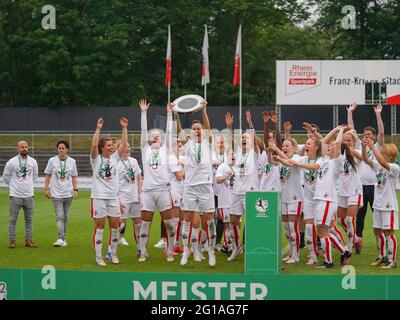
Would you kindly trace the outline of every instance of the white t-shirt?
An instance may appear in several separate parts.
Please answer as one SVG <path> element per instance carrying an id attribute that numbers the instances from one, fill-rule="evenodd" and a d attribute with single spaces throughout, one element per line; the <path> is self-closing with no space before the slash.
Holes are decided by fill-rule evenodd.
<path id="1" fill-rule="evenodd" d="M 343 159 L 339 156 L 338 158 L 334 159 L 329 158 L 328 156 L 324 156 L 323 158 L 319 160 L 320 167 L 316 173 L 316 179 L 315 188 L 314 199 L 317 200 L 329 201 L 337 203 L 337 183 L 343 163 L 342 164 Z"/>
<path id="2" fill-rule="evenodd" d="M 258 178 L 258 167 L 259 163 L 260 153 L 256 153 L 253 149 L 248 152 L 243 154 L 241 149 L 238 149 L 235 156 L 236 160 L 235 166 L 238 172 L 238 176 L 236 177 L 234 182 L 235 186 L 234 191 L 235 194 L 243 195 L 247 191 L 252 191 L 258 190 L 259 185 Z"/>
<path id="3" fill-rule="evenodd" d="M 18 155 L 9 160 L 6 164 L 4 169 L 3 176 L 5 183 L 9 185 L 9 195 L 13 197 L 27 198 L 34 196 L 34 183 L 38 176 L 38 165 L 35 159 L 28 156 L 24 159 Z"/>
<path id="4" fill-rule="evenodd" d="M 221 164 L 227 161 L 227 157 L 225 153 L 221 155 L 217 154 L 214 150 L 213 152 L 212 155 L 212 159 L 213 167 L 212 165 L 213 175 L 213 187 L 215 195 L 218 197 L 222 191 L 222 184 L 217 184 L 216 181 L 216 174 L 217 170 Z"/>
<path id="5" fill-rule="evenodd" d="M 281 191 L 280 173 L 280 169 L 279 165 L 275 165 L 271 164 L 268 162 L 268 158 L 265 151 L 264 150 L 260 157 L 260 171 L 261 177 L 260 186 L 260 190 L 265 191 Z"/>
<path id="6" fill-rule="evenodd" d="M 129 156 L 127 160 L 120 159 L 118 163 L 119 181 L 119 198 L 122 203 L 130 203 L 139 202 L 138 185 L 138 180 L 142 172 L 136 159 Z"/>
<path id="7" fill-rule="evenodd" d="M 302 168 L 294 167 L 286 167 L 280 164 L 280 176 L 282 195 L 282 202 L 287 203 L 296 203 L 303 200 L 302 176 L 303 172 Z M 295 155 L 291 158 L 296 161 L 299 161 L 300 157 L 297 155 Z"/>
<path id="8" fill-rule="evenodd" d="M 72 177 L 78 176 L 76 162 L 72 157 L 67 157 L 66 160 L 60 160 L 58 156 L 54 156 L 48 160 L 48 163 L 45 169 L 44 173 L 51 175 L 50 184 L 50 193 L 53 198 L 68 198 L 72 197 L 73 192 Z"/>
<path id="9" fill-rule="evenodd" d="M 142 161 L 144 176 L 143 191 L 157 191 L 170 190 L 169 167 L 168 165 L 169 159 L 168 151 L 167 150 L 165 142 L 159 149 L 154 149 L 148 144 L 144 145 L 141 149 L 142 153 Z"/>
<path id="10" fill-rule="evenodd" d="M 316 176 L 317 172 L 318 171 L 314 170 L 303 169 L 303 184 L 304 186 L 303 191 L 304 201 L 312 201 L 314 200 L 314 196 L 316 183 Z M 314 159 L 310 159 L 308 156 L 304 156 L 300 158 L 298 162 L 304 164 L 313 164 L 317 163 L 320 164 L 321 162 L 321 158 Z"/>
<path id="11" fill-rule="evenodd" d="M 114 152 L 109 159 L 105 158 L 100 154 L 94 159 L 90 158 L 90 162 L 93 172 L 92 187 L 91 198 L 100 199 L 116 199 L 118 195 L 119 187 L 119 180 L 118 163 L 120 159 L 118 152 Z"/>
<path id="12" fill-rule="evenodd" d="M 398 203 L 396 193 L 396 183 L 399 178 L 399 174 L 400 170 L 398 164 L 392 163 L 389 164 L 389 170 L 387 170 L 383 167 L 375 160 L 373 160 L 373 168 L 376 173 L 376 179 L 373 208 L 376 209 L 386 211 L 398 211 Z"/>
<path id="13" fill-rule="evenodd" d="M 346 160 L 346 152 L 345 154 L 338 156 L 342 158 L 342 165 L 340 174 L 339 179 L 339 196 L 343 196 L 347 197 L 363 193 L 362 186 L 359 173 L 362 162 L 356 158 L 354 158 L 355 163 L 357 172 L 355 171 L 351 164 Z"/>
<path id="14" fill-rule="evenodd" d="M 179 182 L 174 173 L 182 171 L 183 169 L 182 165 L 179 163 L 179 159 L 176 155 L 170 154 L 169 157 L 169 176 L 171 187 L 171 191 L 180 195 L 183 196 L 183 180 L 180 181 Z"/>
<path id="15" fill-rule="evenodd" d="M 376 181 L 376 177 L 375 172 L 369 165 L 364 162 L 362 162 L 359 174 L 360 174 L 360 178 L 362 185 L 375 185 Z M 377 160 L 376 159 L 371 150 L 367 147 L 368 156 L 371 161 Z M 381 149 L 380 145 L 377 143 L 375 143 L 375 147 L 379 150 Z"/>
<path id="16" fill-rule="evenodd" d="M 185 172 L 185 179 L 184 186 L 192 186 L 204 184 L 212 184 L 213 180 L 212 163 L 212 157 L 211 144 L 208 142 L 208 137 L 203 139 L 201 143 L 196 143 L 192 140 L 186 141 L 188 142 L 184 145 L 185 157 L 185 164 L 184 168 Z"/>
<path id="17" fill-rule="evenodd" d="M 225 177 L 229 173 L 231 174 L 231 178 L 225 181 L 221 184 L 219 184 L 220 188 L 220 192 L 218 198 L 218 208 L 230 208 L 231 204 L 232 195 L 234 191 L 234 189 L 237 185 L 237 183 L 235 187 L 235 181 L 239 173 L 238 169 L 234 166 L 230 165 L 226 162 L 221 164 L 218 168 L 216 173 L 216 177 Z"/>

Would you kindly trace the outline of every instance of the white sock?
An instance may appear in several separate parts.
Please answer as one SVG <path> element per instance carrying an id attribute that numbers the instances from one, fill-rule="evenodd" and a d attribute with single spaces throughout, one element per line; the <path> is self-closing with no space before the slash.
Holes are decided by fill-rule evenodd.
<path id="1" fill-rule="evenodd" d="M 141 254 L 144 255 L 147 251 L 147 245 L 149 237 L 149 233 L 151 224 L 151 222 L 146 221 L 142 220 L 140 230 L 140 246 Z"/>
<path id="2" fill-rule="evenodd" d="M 331 242 L 340 253 L 341 254 L 343 254 L 346 250 L 346 249 L 341 243 L 335 235 L 331 233 L 329 238 Z"/>
<path id="3" fill-rule="evenodd" d="M 391 236 L 386 236 L 386 240 L 388 244 L 388 248 L 389 260 L 392 261 L 396 261 L 397 253 L 397 240 L 394 234 Z"/>
<path id="4" fill-rule="evenodd" d="M 312 259 L 316 259 L 316 253 L 317 255 L 316 248 L 316 241 L 315 226 L 312 224 L 306 224 L 305 227 L 305 241 L 310 254 L 310 258 Z"/>
<path id="5" fill-rule="evenodd" d="M 350 216 L 347 216 L 345 219 L 347 230 L 348 242 L 347 249 L 349 252 L 353 252 L 352 251 L 353 244 L 355 240 L 355 231 L 353 221 L 354 223 L 354 218 Z"/>
<path id="6" fill-rule="evenodd" d="M 331 242 L 330 238 L 328 237 L 327 237 L 319 239 L 321 240 L 321 246 L 325 254 L 326 260 L 326 262 L 332 263 Z"/>
<path id="7" fill-rule="evenodd" d="M 193 251 L 193 253 L 198 252 L 199 252 L 199 228 L 196 228 L 192 227 L 192 230 L 191 239 L 190 239 Z"/>
<path id="8" fill-rule="evenodd" d="M 225 245 L 227 246 L 229 250 L 232 250 L 233 244 L 232 238 L 231 236 L 230 229 L 229 225 L 225 225 L 224 234 Z"/>
<path id="9" fill-rule="evenodd" d="M 180 242 L 181 224 L 179 220 L 179 217 L 174 217 L 173 219 L 175 234 L 174 243 L 174 247 L 176 247 L 180 246 Z"/>
<path id="10" fill-rule="evenodd" d="M 121 222 L 119 228 L 119 232 L 122 237 L 124 236 L 125 232 L 126 224 L 123 222 Z"/>
<path id="11" fill-rule="evenodd" d="M 300 236 L 298 227 L 298 223 L 293 222 L 289 222 L 290 234 L 290 240 L 292 251 L 292 257 L 293 259 L 298 260 L 299 258 L 299 248 Z"/>
<path id="12" fill-rule="evenodd" d="M 171 254 L 173 253 L 173 249 L 175 237 L 175 232 L 173 219 L 165 219 L 164 222 L 167 234 L 167 254 Z"/>
<path id="13" fill-rule="evenodd" d="M 330 228 L 330 234 L 334 235 L 338 241 L 339 241 L 342 246 L 345 246 L 343 236 L 340 230 L 335 226 Z"/>
<path id="14" fill-rule="evenodd" d="M 207 221 L 208 232 L 208 236 L 209 250 L 214 250 L 216 243 L 216 229 L 215 220 L 209 220 L 211 221 Z"/>
<path id="15" fill-rule="evenodd" d="M 135 223 L 134 226 L 134 235 L 135 241 L 137 245 L 138 248 L 140 248 L 140 232 L 141 222 L 139 223 Z"/>
<path id="16" fill-rule="evenodd" d="M 112 228 L 111 231 L 111 252 L 113 256 L 116 256 L 117 252 L 118 243 L 119 237 L 119 230 L 116 228 Z"/>
<path id="17" fill-rule="evenodd" d="M 98 229 L 96 228 L 94 232 L 94 243 L 96 255 L 96 257 L 102 257 L 102 249 L 103 235 L 104 229 Z"/>
<path id="18" fill-rule="evenodd" d="M 192 225 L 190 222 L 184 221 L 183 222 L 182 233 L 182 237 L 184 244 L 184 250 L 187 254 L 189 251 L 189 246 L 191 234 Z"/>

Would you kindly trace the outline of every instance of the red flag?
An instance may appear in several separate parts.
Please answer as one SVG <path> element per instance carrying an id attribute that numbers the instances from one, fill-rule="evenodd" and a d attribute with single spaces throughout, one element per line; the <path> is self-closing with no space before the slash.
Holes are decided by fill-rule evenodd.
<path id="1" fill-rule="evenodd" d="M 233 84 L 235 87 L 240 84 L 240 80 L 241 76 L 240 71 L 241 49 L 241 24 L 239 27 L 237 39 L 236 49 L 235 58 L 234 75 L 233 80 Z"/>
<path id="2" fill-rule="evenodd" d="M 172 73 L 171 54 L 171 34 L 170 25 L 168 25 L 168 41 L 167 45 L 166 62 L 166 67 L 165 84 L 167 87 L 171 85 L 172 83 Z"/>
<path id="3" fill-rule="evenodd" d="M 205 26 L 205 31 L 203 43 L 202 53 L 203 57 L 202 74 L 202 84 L 203 86 L 206 84 L 210 83 L 209 65 L 208 46 L 209 48 L 208 41 L 208 37 L 207 26 Z"/>

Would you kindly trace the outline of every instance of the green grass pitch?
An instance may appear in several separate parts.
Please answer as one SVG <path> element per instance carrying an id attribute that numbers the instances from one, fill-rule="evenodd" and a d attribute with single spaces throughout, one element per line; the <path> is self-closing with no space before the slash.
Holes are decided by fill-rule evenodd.
<path id="1" fill-rule="evenodd" d="M 24 226 L 23 211 L 20 212 L 17 227 L 17 249 L 8 249 L 8 190 L 0 189 L 0 268 L 11 268 L 40 269 L 46 265 L 53 265 L 56 269 L 71 270 L 119 271 L 132 272 L 170 272 L 193 273 L 244 273 L 244 255 L 239 256 L 237 260 L 232 262 L 226 262 L 227 256 L 221 253 L 217 253 L 217 266 L 213 268 L 208 267 L 207 260 L 195 264 L 191 258 L 187 266 L 179 266 L 179 257 L 176 258 L 174 263 L 167 263 L 161 249 L 155 249 L 154 244 L 160 239 L 160 215 L 155 213 L 149 244 L 149 251 L 150 259 L 145 263 L 138 263 L 136 255 L 136 245 L 133 240 L 133 229 L 132 224 L 128 224 L 126 234 L 130 247 L 118 246 L 119 265 L 108 264 L 107 267 L 99 267 L 95 264 L 92 240 L 94 225 L 89 213 L 90 192 L 80 192 L 78 199 L 74 201 L 68 226 L 67 235 L 68 246 L 64 248 L 57 248 L 53 247 L 56 237 L 56 226 L 54 210 L 51 201 L 45 198 L 42 192 L 36 192 L 33 237 L 39 248 L 34 249 L 24 248 Z M 399 269 L 386 270 L 370 266 L 371 262 L 375 260 L 377 253 L 375 241 L 372 230 L 371 212 L 368 210 L 365 226 L 362 255 L 353 255 L 349 264 L 354 266 L 358 275 L 376 275 L 399 274 Z M 319 270 L 305 264 L 308 249 L 302 249 L 300 264 L 289 265 L 283 264 L 285 269 L 281 275 L 302 274 L 341 274 L 338 251 L 333 250 L 335 267 L 333 270 Z M 104 241 L 108 241 L 108 229 L 105 230 Z M 106 243 L 103 247 L 104 255 L 106 250 Z M 287 239 L 283 239 L 284 247 Z"/>

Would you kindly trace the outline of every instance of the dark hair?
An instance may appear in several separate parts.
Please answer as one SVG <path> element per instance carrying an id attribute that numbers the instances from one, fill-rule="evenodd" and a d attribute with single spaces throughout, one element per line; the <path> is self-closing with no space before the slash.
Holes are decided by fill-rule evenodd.
<path id="1" fill-rule="evenodd" d="M 343 153 L 346 152 L 346 159 L 351 165 L 355 171 L 357 171 L 356 168 L 355 161 L 353 156 L 350 151 L 350 149 L 346 144 L 342 144 L 341 147 L 341 154 L 345 154 Z"/>
<path id="2" fill-rule="evenodd" d="M 70 147 L 69 143 L 67 141 L 61 140 L 62 141 L 58 141 L 56 145 L 57 149 L 58 148 L 60 144 L 64 144 L 66 148 L 67 149 L 71 148 Z"/>
<path id="3" fill-rule="evenodd" d="M 104 137 L 100 138 L 100 139 L 98 143 L 98 153 L 101 154 L 102 154 L 102 149 L 107 142 L 109 141 L 113 141 L 113 139 L 109 137 Z"/>
<path id="4" fill-rule="evenodd" d="M 202 123 L 198 120 L 193 120 L 192 122 L 192 126 L 195 124 L 200 124 L 202 128 L 203 128 L 203 127 Z"/>
<path id="5" fill-rule="evenodd" d="M 371 131 L 373 135 L 376 135 L 376 131 L 373 127 L 369 126 L 368 126 L 364 128 L 363 132 L 367 131 Z"/>

